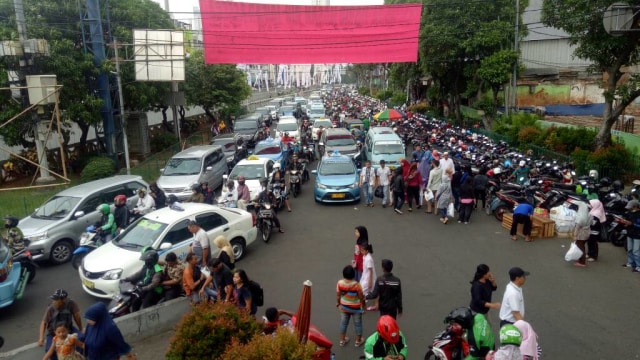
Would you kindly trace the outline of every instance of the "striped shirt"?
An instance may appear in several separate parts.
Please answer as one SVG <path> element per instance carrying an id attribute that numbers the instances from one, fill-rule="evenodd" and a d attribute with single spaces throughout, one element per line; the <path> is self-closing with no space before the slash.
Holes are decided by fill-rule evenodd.
<path id="1" fill-rule="evenodd" d="M 350 280 L 342 279 L 338 281 L 336 290 L 340 297 L 340 305 L 339 307 L 342 312 L 349 313 L 361 313 L 363 308 L 362 304 L 364 300 L 364 295 L 361 287 L 359 283 L 354 280 Z"/>

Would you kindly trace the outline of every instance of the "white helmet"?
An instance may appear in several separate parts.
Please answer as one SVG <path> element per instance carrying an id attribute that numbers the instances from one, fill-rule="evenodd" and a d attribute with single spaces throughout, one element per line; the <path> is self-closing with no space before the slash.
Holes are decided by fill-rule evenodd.
<path id="1" fill-rule="evenodd" d="M 273 169 L 276 170 L 280 170 L 281 166 L 281 164 L 280 163 L 276 163 L 273 165 Z"/>
<path id="2" fill-rule="evenodd" d="M 497 167 L 493 169 L 494 173 L 494 174 L 498 175 L 501 174 L 502 170 L 500 167 Z"/>

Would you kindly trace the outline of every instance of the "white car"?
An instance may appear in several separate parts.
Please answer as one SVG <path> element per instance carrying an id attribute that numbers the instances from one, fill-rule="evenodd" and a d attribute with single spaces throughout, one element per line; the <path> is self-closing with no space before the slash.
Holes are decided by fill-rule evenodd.
<path id="1" fill-rule="evenodd" d="M 300 139 L 298 124 L 297 120 L 294 117 L 282 116 L 279 121 L 276 128 L 276 137 L 283 137 L 287 133 L 298 142 Z"/>
<path id="2" fill-rule="evenodd" d="M 318 135 L 317 133 L 321 125 L 325 128 L 324 129 L 332 128 L 332 122 L 328 119 L 324 119 L 320 118 L 322 119 L 317 119 L 313 122 L 312 129 L 312 139 L 315 141 L 319 140 L 318 139 Z"/>
<path id="3" fill-rule="evenodd" d="M 270 180 L 272 176 L 274 160 L 266 158 L 258 158 L 255 154 L 246 159 L 242 160 L 236 164 L 231 172 L 227 177 L 225 174 L 225 184 L 230 179 L 234 181 L 236 189 L 238 184 L 237 181 L 238 176 L 245 176 L 245 183 L 248 187 L 250 192 L 250 198 L 255 199 L 261 190 L 260 181 L 262 179 L 266 179 Z M 223 186 L 220 198 L 225 199 L 226 197 L 227 187 Z"/>
<path id="4" fill-rule="evenodd" d="M 119 281 L 133 274 L 141 269 L 144 263 L 139 259 L 143 248 L 150 247 L 157 250 L 162 261 L 168 252 L 174 252 L 180 260 L 185 259 L 194 236 L 187 230 L 187 221 L 194 220 L 206 231 L 210 241 L 211 257 L 215 257 L 219 251 L 212 241 L 219 235 L 224 235 L 230 240 L 237 261 L 243 257 L 248 246 L 256 240 L 257 232 L 253 215 L 240 209 L 229 209 L 201 203 L 182 203 L 183 210 L 174 210 L 168 207 L 152 212 L 139 219 L 112 241 L 101 246 L 87 255 L 78 269 L 83 288 L 88 294 L 101 298 L 110 299 L 119 293 Z"/>

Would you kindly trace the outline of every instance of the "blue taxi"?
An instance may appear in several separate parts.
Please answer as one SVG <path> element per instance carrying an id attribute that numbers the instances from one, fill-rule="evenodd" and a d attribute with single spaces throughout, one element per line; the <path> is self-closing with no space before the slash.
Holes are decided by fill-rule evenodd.
<path id="1" fill-rule="evenodd" d="M 286 164 L 288 152 L 287 146 L 282 142 L 280 138 L 274 138 L 270 137 L 265 140 L 258 142 L 254 148 L 253 155 L 259 158 L 264 159 L 268 159 L 274 161 L 274 163 L 280 163 L 282 169 L 286 168 Z"/>
<path id="2" fill-rule="evenodd" d="M 315 175 L 314 196 L 316 202 L 360 202 L 359 170 L 357 169 L 352 157 L 347 156 L 335 151 L 327 156 L 323 157 L 316 170 L 311 171 Z"/>

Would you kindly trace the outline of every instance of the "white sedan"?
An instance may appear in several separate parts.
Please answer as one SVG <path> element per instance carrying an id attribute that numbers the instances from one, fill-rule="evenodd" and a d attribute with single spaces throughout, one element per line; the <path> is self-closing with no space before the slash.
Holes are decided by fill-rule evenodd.
<path id="1" fill-rule="evenodd" d="M 332 123 L 330 120 L 326 119 L 316 119 L 313 124 L 312 127 L 312 139 L 315 141 L 319 140 L 318 139 L 318 131 L 321 125 L 325 128 L 323 129 L 332 128 Z"/>
<path id="2" fill-rule="evenodd" d="M 212 241 L 219 235 L 224 235 L 230 240 L 237 261 L 243 257 L 248 246 L 256 240 L 257 231 L 253 217 L 249 212 L 238 209 L 221 208 L 213 205 L 194 203 L 182 203 L 183 210 L 174 210 L 167 207 L 150 213 L 139 219 L 112 241 L 98 248 L 86 256 L 78 269 L 83 289 L 92 296 L 109 299 L 119 293 L 119 281 L 133 274 L 141 269 L 144 263 L 139 258 L 143 249 L 149 247 L 157 250 L 162 261 L 168 252 L 174 252 L 181 261 L 186 257 L 194 236 L 187 230 L 187 222 L 194 219 L 207 233 L 210 243 L 211 257 L 215 257 L 219 251 Z"/>

